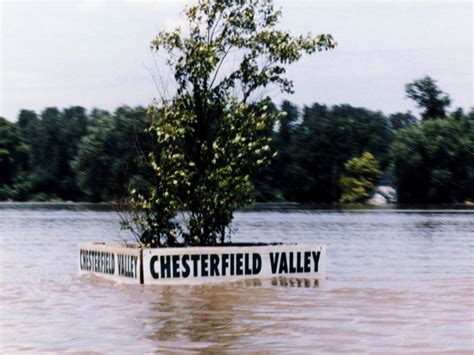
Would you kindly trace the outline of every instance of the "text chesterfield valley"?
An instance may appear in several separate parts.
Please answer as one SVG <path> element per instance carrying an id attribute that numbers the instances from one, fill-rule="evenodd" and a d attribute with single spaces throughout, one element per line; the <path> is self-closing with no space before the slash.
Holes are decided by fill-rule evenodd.
<path id="1" fill-rule="evenodd" d="M 119 276 L 137 279 L 139 271 L 138 268 L 138 256 L 132 255 L 125 255 L 117 253 L 89 250 L 80 250 L 79 265 L 81 270 L 113 275 L 116 274 Z"/>
<path id="2" fill-rule="evenodd" d="M 153 279 L 176 278 L 201 277 L 242 276 L 260 275 L 262 268 L 262 257 L 260 253 L 224 253 L 220 254 L 193 254 L 171 255 L 153 255 L 150 259 L 150 272 Z M 320 251 L 290 252 L 270 252 L 269 256 L 271 272 L 274 275 L 290 274 L 313 273 L 317 273 L 319 265 Z"/>
<path id="3" fill-rule="evenodd" d="M 264 278 L 276 276 L 303 277 L 323 279 L 325 272 L 325 247 L 317 244 L 299 245 L 277 245 L 255 246 L 165 248 L 161 249 L 139 248 L 130 248 L 118 245 L 109 245 L 102 243 L 90 243 L 79 246 L 78 260 L 79 274 L 93 274 L 100 277 L 118 282 L 148 284 L 185 284 L 191 282 L 213 282 L 221 280 L 234 280 L 244 278 Z"/>

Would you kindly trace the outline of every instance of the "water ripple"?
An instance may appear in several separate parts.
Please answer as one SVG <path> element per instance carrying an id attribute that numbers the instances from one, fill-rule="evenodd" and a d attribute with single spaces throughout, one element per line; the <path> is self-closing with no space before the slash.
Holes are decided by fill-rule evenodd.
<path id="1" fill-rule="evenodd" d="M 84 209 L 24 208 L 15 204 L 14 208 L 0 207 L 0 298 L 1 302 L 0 333 L 1 352 L 107 352 L 234 352 L 247 351 L 311 353 L 316 352 L 470 352 L 474 351 L 474 215 L 472 210 L 372 210 L 343 212 L 330 210 L 239 212 L 234 221 L 235 241 L 256 241 L 321 242 L 326 244 L 328 253 L 327 280 L 320 283 L 298 280 L 248 281 L 229 284 L 169 287 L 120 285 L 92 277 L 77 277 L 77 244 L 90 241 L 119 241 L 128 236 L 118 228 L 119 216 L 113 211 Z"/>

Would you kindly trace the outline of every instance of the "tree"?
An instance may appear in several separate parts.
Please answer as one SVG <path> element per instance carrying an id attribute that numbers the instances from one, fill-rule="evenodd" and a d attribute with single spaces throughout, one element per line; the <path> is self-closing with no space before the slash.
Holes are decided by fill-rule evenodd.
<path id="1" fill-rule="evenodd" d="M 37 121 L 37 116 L 35 112 L 30 110 L 21 110 L 19 115 L 18 118 L 18 125 L 24 134 L 26 133 L 27 129 L 27 127 L 31 126 L 31 125 L 33 121 Z"/>
<path id="2" fill-rule="evenodd" d="M 37 149 L 36 142 L 43 138 L 40 136 L 40 122 L 36 112 L 28 110 L 21 110 L 18 117 L 18 125 L 28 147 L 28 151 L 24 167 L 18 177 L 14 187 L 16 200 L 28 200 L 32 198 L 35 177 L 37 176 L 35 173 L 38 161 L 34 158 L 37 154 L 36 147 Z M 31 148 L 35 144 L 35 149 Z"/>
<path id="3" fill-rule="evenodd" d="M 392 164 L 391 168 L 394 175 L 400 202 L 405 203 L 442 203 L 461 202 L 474 198 L 474 123 L 468 119 L 458 120 L 451 117 L 446 119 L 424 122 L 419 126 L 415 126 L 403 129 L 398 132 L 390 148 Z"/>
<path id="4" fill-rule="evenodd" d="M 382 113 L 354 107 L 347 105 L 341 105 L 330 107 L 314 103 L 311 107 L 304 107 L 302 121 L 295 129 L 291 153 L 292 163 L 286 175 L 288 175 L 285 199 L 292 201 L 312 203 L 329 203 L 338 202 L 340 195 L 340 188 L 339 181 L 343 168 L 344 163 L 353 157 L 361 155 L 365 151 L 371 151 L 380 163 L 381 167 L 385 168 L 388 164 L 387 153 L 389 143 L 393 135 L 387 119 Z"/>
<path id="5" fill-rule="evenodd" d="M 4 118 L 0 116 L 0 200 L 16 198 L 15 190 L 13 186 L 17 181 L 21 172 L 25 169 L 26 165 L 28 151 L 28 147 L 17 125 L 8 121 Z"/>
<path id="6" fill-rule="evenodd" d="M 279 121 L 278 131 L 274 135 L 272 148 L 278 153 L 271 163 L 269 173 L 273 174 L 273 187 L 277 196 L 274 197 L 282 199 L 289 194 L 289 190 L 291 187 L 289 184 L 294 163 L 292 155 L 292 148 L 295 131 L 299 117 L 298 107 L 290 102 L 286 100 L 282 102 L 280 111 L 283 115 Z"/>
<path id="7" fill-rule="evenodd" d="M 281 107 L 281 111 L 286 113 L 280 120 L 278 135 L 278 142 L 282 147 L 289 146 L 290 144 L 296 123 L 299 117 L 298 107 L 287 100 L 283 100 Z"/>
<path id="8" fill-rule="evenodd" d="M 281 191 L 278 190 L 278 181 L 281 168 L 277 166 L 275 154 L 269 164 L 263 166 L 255 172 L 251 178 L 252 182 L 254 185 L 253 199 L 260 202 L 277 201 L 282 199 Z M 276 130 L 275 127 L 268 127 L 262 134 L 272 139 L 269 143 L 270 150 L 274 152 L 278 150 L 279 144 L 277 143 L 279 131 Z M 270 114 L 280 117 L 280 121 L 284 119 L 285 113 L 279 111 L 272 101 L 269 99 L 267 103 Z M 281 152 L 278 152 L 277 155 L 278 157 Z"/>
<path id="9" fill-rule="evenodd" d="M 131 108 L 123 106 L 117 109 L 113 115 L 105 111 L 94 110 L 90 116 L 94 117 L 89 126 L 86 133 L 78 144 L 78 150 L 72 165 L 74 169 L 77 183 L 81 190 L 88 199 L 94 201 L 105 201 L 118 200 L 124 196 L 129 181 L 133 179 L 143 180 L 145 175 L 138 161 L 142 154 L 147 154 L 150 149 L 148 142 L 149 138 L 145 131 L 149 124 L 146 114 L 146 109 L 141 107 Z"/>
<path id="10" fill-rule="evenodd" d="M 397 131 L 400 129 L 412 126 L 417 124 L 418 123 L 416 117 L 411 114 L 411 112 L 406 112 L 408 113 L 399 113 L 391 114 L 389 117 L 390 127 L 393 131 Z"/>
<path id="11" fill-rule="evenodd" d="M 265 101 L 258 99 L 259 90 L 272 84 L 287 92 L 292 92 L 292 82 L 285 77 L 285 67 L 301 58 L 302 54 L 333 48 L 335 43 L 330 35 L 310 36 L 293 36 L 276 28 L 281 12 L 274 9 L 272 1 L 240 0 L 201 0 L 187 9 L 188 35 L 184 37 L 179 28 L 171 32 L 160 32 L 152 42 L 152 49 L 168 54 L 167 64 L 173 71 L 177 89 L 173 98 L 164 98 L 149 108 L 152 125 L 150 130 L 155 136 L 159 154 L 150 154 L 149 162 L 155 173 L 155 185 L 143 194 L 132 188 L 129 206 L 132 212 L 131 221 L 124 227 L 134 228 L 139 240 L 151 245 L 174 244 L 181 234 L 186 244 L 209 245 L 224 242 L 228 236 L 234 209 L 251 202 L 253 187 L 251 176 L 256 169 L 268 163 L 270 154 L 268 131 L 273 125 L 276 118 Z M 182 231 L 173 219 L 178 210 L 187 210 L 186 228 Z"/>
<path id="12" fill-rule="evenodd" d="M 87 118 L 84 107 L 72 107 L 62 111 L 55 107 L 49 107 L 42 111 L 40 119 L 36 119 L 35 115 L 28 111 L 21 111 L 19 123 L 30 145 L 29 157 L 28 161 L 29 173 L 27 178 L 29 182 L 33 199 L 52 199 L 75 200 L 79 197 L 80 192 L 77 186 L 71 163 L 76 154 L 78 143 L 85 131 L 87 124 Z"/>
<path id="13" fill-rule="evenodd" d="M 339 201 L 341 204 L 352 203 L 358 203 L 363 202 L 369 198 L 373 189 L 374 183 L 380 176 L 380 170 L 377 162 L 374 156 L 369 152 L 365 152 L 359 157 L 355 157 L 351 159 L 344 164 L 344 171 L 339 181 L 342 193 Z"/>
<path id="14" fill-rule="evenodd" d="M 406 91 L 407 97 L 415 101 L 418 107 L 422 109 L 423 111 L 421 115 L 423 120 L 442 118 L 446 118 L 447 114 L 446 109 L 450 106 L 451 100 L 448 95 L 442 92 L 438 87 L 435 80 L 428 76 L 426 76 L 410 83 L 406 84 Z"/>

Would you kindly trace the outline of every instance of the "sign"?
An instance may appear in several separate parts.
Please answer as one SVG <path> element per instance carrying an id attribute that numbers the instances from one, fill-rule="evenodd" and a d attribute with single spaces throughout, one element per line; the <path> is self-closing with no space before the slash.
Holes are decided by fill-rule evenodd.
<path id="1" fill-rule="evenodd" d="M 123 283 L 134 283 L 138 284 L 143 283 L 142 274 L 142 266 L 141 262 L 142 256 L 142 249 L 102 243 L 92 243 L 79 245 L 78 258 L 79 274 L 93 274 L 102 278 Z"/>
<path id="2" fill-rule="evenodd" d="M 198 284 L 216 282 L 286 277 L 291 279 L 320 280 L 325 278 L 326 255 L 324 246 L 317 244 L 292 244 L 200 247 L 154 248 L 150 249 L 101 243 L 79 244 L 78 261 L 80 275 L 91 274 L 110 280 L 123 283 L 173 285 L 171 284 Z"/>
<path id="3" fill-rule="evenodd" d="M 188 284 L 230 281 L 257 278 L 287 277 L 296 278 L 323 279 L 325 274 L 325 249 L 323 245 L 311 244 L 304 245 L 296 244 L 283 244 L 281 245 L 249 246 L 195 247 L 152 249 L 143 249 L 143 261 L 144 273 L 143 278 L 145 284 Z"/>

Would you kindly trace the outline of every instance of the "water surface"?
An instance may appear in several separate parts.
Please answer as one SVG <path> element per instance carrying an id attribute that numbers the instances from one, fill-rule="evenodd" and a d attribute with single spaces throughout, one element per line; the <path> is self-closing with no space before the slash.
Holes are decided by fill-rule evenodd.
<path id="1" fill-rule="evenodd" d="M 420 209 L 360 210 L 283 210 L 239 212 L 235 217 L 233 241 L 262 241 L 321 242 L 327 245 L 327 280 L 316 286 L 293 282 L 246 282 L 201 286 L 125 286 L 77 275 L 77 243 L 93 241 L 119 241 L 130 237 L 118 227 L 118 214 L 105 208 L 48 206 L 1 205 L 0 210 L 0 313 L 0 352 L 50 352 L 89 351 L 108 352 L 201 351 L 358 352 L 414 351 L 419 352 L 474 351 L 474 210 L 425 210 Z"/>

